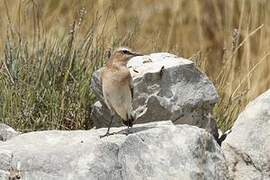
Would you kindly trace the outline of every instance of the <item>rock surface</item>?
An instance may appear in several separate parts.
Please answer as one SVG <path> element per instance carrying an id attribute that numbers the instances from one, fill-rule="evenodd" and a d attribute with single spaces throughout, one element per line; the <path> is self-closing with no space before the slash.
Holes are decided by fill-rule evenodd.
<path id="1" fill-rule="evenodd" d="M 270 180 L 270 90 L 261 95 L 253 101 L 249 103 L 245 110 L 240 114 L 233 127 L 231 132 L 223 143 L 222 148 L 225 154 L 230 171 L 233 176 L 233 179 L 242 180 Z"/>
<path id="2" fill-rule="evenodd" d="M 201 72 L 195 67 L 194 63 L 186 59 L 181 58 L 169 53 L 155 53 L 145 56 L 137 57 L 133 58 L 129 61 L 128 66 L 132 75 L 134 84 L 134 98 L 133 105 L 136 117 L 136 123 L 141 123 L 171 119 L 176 124 L 188 124 L 197 126 L 206 129 L 217 138 L 218 134 L 216 123 L 213 119 L 208 117 L 218 99 L 218 95 L 212 82 L 208 79 L 206 75 Z M 103 101 L 102 90 L 100 75 L 102 68 L 93 74 L 91 86 L 100 101 L 93 106 L 92 117 L 94 124 L 97 128 L 106 127 L 110 120 L 110 114 L 106 106 Z M 121 124 L 119 120 L 115 120 L 113 126 L 120 126 Z"/>
<path id="3" fill-rule="evenodd" d="M 71 180 L 78 179 L 82 180 L 86 179 L 97 180 L 131 180 L 150 179 L 157 180 L 172 179 L 199 180 L 203 179 L 214 180 L 228 179 L 228 170 L 221 150 L 211 135 L 204 130 L 193 126 L 185 125 L 174 125 L 168 121 L 136 125 L 132 130 L 132 134 L 127 135 L 119 134 L 101 139 L 98 136 L 105 133 L 106 129 L 94 129 L 87 131 L 49 131 L 33 132 L 20 135 L 0 144 L 0 179 L 5 180 L 12 175 L 16 176 L 24 180 L 28 179 L 43 180 Z M 119 131 L 123 128 L 112 128 L 112 131 Z"/>
<path id="4" fill-rule="evenodd" d="M 19 135 L 19 132 L 15 131 L 14 129 L 7 125 L 2 123 L 0 123 L 0 142 L 3 141 L 7 141 L 5 140 L 11 139 L 11 138 L 16 136 Z"/>

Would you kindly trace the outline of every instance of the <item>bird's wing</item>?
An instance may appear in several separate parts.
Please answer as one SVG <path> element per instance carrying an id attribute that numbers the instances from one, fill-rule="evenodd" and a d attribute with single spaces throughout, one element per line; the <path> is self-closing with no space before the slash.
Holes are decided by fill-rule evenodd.
<path id="1" fill-rule="evenodd" d="M 134 97 L 134 87 L 133 80 L 130 74 L 129 82 L 129 86 L 131 93 L 132 100 Z"/>
<path id="2" fill-rule="evenodd" d="M 133 79 L 129 70 L 130 69 L 125 68 L 125 70 L 123 70 L 123 71 L 119 73 L 121 78 L 119 78 L 119 82 L 124 84 L 128 83 L 128 86 L 130 90 L 132 100 L 134 96 L 134 90 Z"/>

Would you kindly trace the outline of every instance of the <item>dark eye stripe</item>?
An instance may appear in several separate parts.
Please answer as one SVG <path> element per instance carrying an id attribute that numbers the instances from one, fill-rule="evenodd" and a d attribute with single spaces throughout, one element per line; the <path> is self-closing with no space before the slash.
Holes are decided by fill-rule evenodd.
<path id="1" fill-rule="evenodd" d="M 133 54 L 127 50 L 123 50 L 124 55 L 125 54 L 129 54 L 127 55 Z"/>

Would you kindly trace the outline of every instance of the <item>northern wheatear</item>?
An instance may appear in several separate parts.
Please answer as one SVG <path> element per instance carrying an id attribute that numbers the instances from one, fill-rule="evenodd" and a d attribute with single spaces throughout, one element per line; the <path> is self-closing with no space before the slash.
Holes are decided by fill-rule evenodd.
<path id="1" fill-rule="evenodd" d="M 102 86 L 104 99 L 107 106 L 111 113 L 111 118 L 106 134 L 102 136 L 100 136 L 101 138 L 115 133 L 109 133 L 110 128 L 115 114 L 116 112 L 121 118 L 123 124 L 129 126 L 127 128 L 132 127 L 134 119 L 132 115 L 133 86 L 132 79 L 129 69 L 128 70 L 127 66 L 128 61 L 133 57 L 142 55 L 134 52 L 133 52 L 127 48 L 119 48 L 112 54 L 105 67 L 101 74 L 102 82 Z"/>

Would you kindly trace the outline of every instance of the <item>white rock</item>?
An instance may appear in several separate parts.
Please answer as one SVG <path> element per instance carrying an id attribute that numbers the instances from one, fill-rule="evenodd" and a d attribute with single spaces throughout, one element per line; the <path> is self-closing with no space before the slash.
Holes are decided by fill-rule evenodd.
<path id="1" fill-rule="evenodd" d="M 216 122 L 207 116 L 212 113 L 213 108 L 218 99 L 218 95 L 213 83 L 209 80 L 205 74 L 201 72 L 195 67 L 194 63 L 186 59 L 178 57 L 172 54 L 166 53 L 155 53 L 145 56 L 135 57 L 129 61 L 128 66 L 133 77 L 134 87 L 134 100 L 133 105 L 136 116 L 136 123 L 141 123 L 166 120 L 171 119 L 176 124 L 188 124 L 197 126 L 206 129 L 216 137 L 218 137 Z M 103 101 L 102 89 L 100 77 L 100 73 L 103 69 L 100 69 L 93 74 L 91 86 L 100 101 L 93 106 L 92 117 L 94 124 L 97 128 L 106 127 L 111 118 L 109 112 Z M 122 124 L 117 119 L 114 123 L 115 126 Z M 161 73 L 162 66 L 164 67 Z"/>
<path id="2" fill-rule="evenodd" d="M 232 131 L 227 137 L 222 146 L 227 159 L 231 174 L 233 174 L 234 179 L 245 180 L 269 180 L 270 178 L 270 90 L 261 95 L 253 101 L 249 103 L 245 110 L 241 113 L 233 126 Z"/>
<path id="3" fill-rule="evenodd" d="M 33 132 L 20 135 L 0 144 L 0 180 L 8 179 L 9 173 L 11 166 L 21 179 L 58 180 L 72 180 L 76 179 L 85 180 L 138 180 L 142 179 L 157 180 L 172 179 L 199 180 L 203 179 L 214 180 L 228 179 L 228 170 L 221 150 L 211 135 L 204 130 L 199 128 L 187 125 L 174 125 L 168 121 L 166 122 L 159 122 L 137 125 L 132 130 L 132 134 L 127 136 L 122 134 L 115 135 L 101 139 L 98 136 L 105 133 L 106 129 L 102 129 L 85 131 L 51 131 Z M 122 130 L 122 128 L 111 128 L 114 132 Z"/>
<path id="4" fill-rule="evenodd" d="M 11 138 L 16 136 L 20 133 L 14 130 L 14 129 L 7 125 L 2 123 L 0 123 L 0 142 L 3 141 L 5 141 L 11 139 Z"/>

